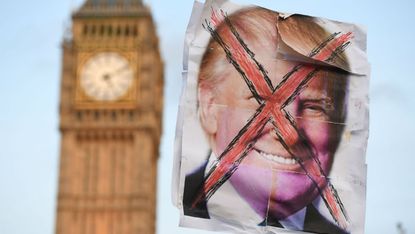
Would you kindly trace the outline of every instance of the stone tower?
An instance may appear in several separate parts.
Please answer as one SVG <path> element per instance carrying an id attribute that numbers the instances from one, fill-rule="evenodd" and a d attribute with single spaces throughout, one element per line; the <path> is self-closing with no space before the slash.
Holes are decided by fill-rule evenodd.
<path id="1" fill-rule="evenodd" d="M 163 99 L 163 64 L 160 56 L 155 28 L 150 11 L 140 0 L 87 0 L 72 16 L 72 29 L 70 35 L 65 37 L 62 46 L 63 51 L 60 105 L 60 121 L 61 143 L 59 185 L 56 230 L 56 234 L 120 234 L 155 233 L 157 160 L 159 153 Z"/>

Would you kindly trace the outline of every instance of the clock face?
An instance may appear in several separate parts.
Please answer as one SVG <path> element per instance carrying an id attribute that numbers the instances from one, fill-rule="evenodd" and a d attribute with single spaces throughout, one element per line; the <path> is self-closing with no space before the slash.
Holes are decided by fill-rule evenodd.
<path id="1" fill-rule="evenodd" d="M 87 95 L 95 100 L 104 101 L 114 101 L 126 94 L 133 81 L 133 72 L 127 59 L 116 53 L 112 52 L 102 52 L 88 59 L 81 70 L 80 81 L 81 86 Z"/>

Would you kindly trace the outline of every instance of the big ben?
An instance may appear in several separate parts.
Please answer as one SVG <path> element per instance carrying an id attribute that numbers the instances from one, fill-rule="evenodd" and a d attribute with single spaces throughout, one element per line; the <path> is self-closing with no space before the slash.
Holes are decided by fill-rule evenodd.
<path id="1" fill-rule="evenodd" d="M 60 104 L 59 108 L 61 140 L 58 200 L 56 230 L 56 234 L 118 234 L 155 233 L 156 201 L 156 180 L 161 128 L 163 89 L 163 67 L 158 46 L 158 40 L 150 10 L 139 0 L 87 0 L 72 16 L 71 36 L 64 39 L 62 45 L 62 71 Z"/>

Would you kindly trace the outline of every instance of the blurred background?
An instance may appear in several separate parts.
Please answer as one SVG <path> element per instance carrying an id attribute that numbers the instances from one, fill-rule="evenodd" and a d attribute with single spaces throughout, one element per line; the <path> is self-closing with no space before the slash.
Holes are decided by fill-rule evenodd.
<path id="1" fill-rule="evenodd" d="M 59 146 L 60 136 L 58 129 L 59 117 L 58 111 L 61 71 L 61 48 L 64 32 L 71 25 L 70 15 L 82 4 L 83 0 L 69 0 L 51 1 L 40 0 L 36 1 L 1 1 L 0 6 L 1 15 L 0 26 L 0 68 L 0 155 L 0 234 L 54 234 L 58 183 Z M 344 1 L 322 0 L 315 1 L 301 0 L 284 1 L 280 0 L 233 0 L 240 4 L 254 4 L 285 12 L 294 12 L 361 24 L 368 28 L 368 55 L 372 68 L 370 94 L 370 134 L 367 155 L 368 170 L 366 216 L 366 234 L 415 233 L 414 210 L 415 190 L 414 186 L 415 174 L 415 158 L 411 146 L 414 142 L 415 120 L 415 77 L 413 72 L 415 48 L 415 30 L 413 29 L 415 2 L 410 0 L 388 0 Z M 182 52 L 185 32 L 193 4 L 191 0 L 170 1 L 162 0 L 145 0 L 146 4 L 151 8 L 160 40 L 161 53 L 165 64 L 163 134 L 158 165 L 157 224 L 157 233 L 209 233 L 197 230 L 178 228 L 179 212 L 170 201 L 174 134 L 179 97 L 181 90 Z"/>

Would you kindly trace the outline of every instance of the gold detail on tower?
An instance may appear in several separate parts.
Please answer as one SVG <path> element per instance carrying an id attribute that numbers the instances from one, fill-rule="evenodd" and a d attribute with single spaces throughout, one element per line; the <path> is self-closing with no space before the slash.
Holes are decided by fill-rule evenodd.
<path id="1" fill-rule="evenodd" d="M 163 76 L 163 64 L 160 56 L 155 28 L 150 11 L 138 0 L 87 0 L 72 17 L 72 34 L 70 38 L 65 38 L 62 44 L 62 69 L 60 103 L 60 120 L 61 142 L 59 184 L 56 229 L 56 234 L 120 234 L 155 233 L 156 203 L 156 186 L 157 164 L 161 131 Z M 116 74 L 123 66 L 128 67 L 124 73 Z"/>

